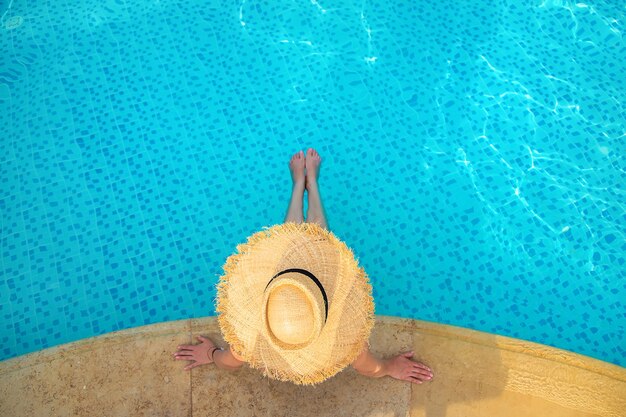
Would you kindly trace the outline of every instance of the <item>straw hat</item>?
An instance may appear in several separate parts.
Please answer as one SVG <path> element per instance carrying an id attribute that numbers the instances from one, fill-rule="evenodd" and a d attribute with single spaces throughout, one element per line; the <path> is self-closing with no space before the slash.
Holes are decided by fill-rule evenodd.
<path id="1" fill-rule="evenodd" d="M 358 264 L 351 250 L 330 232 L 313 223 L 287 223 L 267 228 L 249 237 L 248 243 L 237 246 L 238 252 L 227 259 L 217 290 L 217 306 L 218 320 L 223 336 L 234 352 L 253 367 L 263 371 L 265 376 L 298 384 L 315 384 L 333 376 L 355 360 L 367 341 L 374 323 L 374 306 L 371 286 L 364 270 Z"/>

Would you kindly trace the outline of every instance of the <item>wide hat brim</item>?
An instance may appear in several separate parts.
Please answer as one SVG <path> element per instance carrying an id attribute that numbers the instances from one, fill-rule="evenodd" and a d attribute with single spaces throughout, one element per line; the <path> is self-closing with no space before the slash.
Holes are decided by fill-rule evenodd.
<path id="1" fill-rule="evenodd" d="M 217 285 L 217 304 L 218 322 L 224 338 L 230 345 L 233 351 L 252 367 L 261 370 L 266 377 L 306 385 L 319 383 L 339 372 L 354 361 L 367 343 L 374 324 L 374 305 L 371 286 L 364 270 L 360 267 L 351 250 L 330 232 L 313 223 L 286 223 L 267 228 L 249 237 L 247 243 L 237 246 L 237 252 L 229 257 L 224 266 L 224 274 Z M 305 346 L 297 349 L 288 349 L 278 344 L 267 334 L 264 293 L 269 281 L 279 272 L 294 268 L 303 269 L 312 273 L 322 284 L 328 299 L 328 307 L 326 320 L 318 336 Z"/>

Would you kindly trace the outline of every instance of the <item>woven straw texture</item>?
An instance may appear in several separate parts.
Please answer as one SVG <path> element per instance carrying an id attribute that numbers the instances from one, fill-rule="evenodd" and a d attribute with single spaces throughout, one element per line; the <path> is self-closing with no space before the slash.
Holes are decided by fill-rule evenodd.
<path id="1" fill-rule="evenodd" d="M 266 334 L 275 335 L 274 342 L 283 348 L 292 349 L 305 347 L 302 344 L 308 344 L 312 338 L 317 337 L 324 324 L 325 309 L 322 293 L 314 283 L 303 275 L 294 273 L 287 273 L 276 280 L 265 290 L 266 318 L 267 327 Z"/>
<path id="2" fill-rule="evenodd" d="M 237 246 L 237 252 L 229 257 L 224 266 L 224 273 L 217 286 L 217 310 L 219 324 L 225 340 L 230 344 L 232 349 L 252 367 L 261 370 L 265 376 L 302 385 L 316 384 L 336 374 L 356 359 L 367 341 L 374 323 L 374 305 L 371 286 L 364 270 L 360 267 L 351 250 L 330 232 L 313 223 L 288 223 L 270 227 L 252 235 L 245 244 Z M 319 279 L 325 290 L 328 298 L 328 317 L 318 337 L 301 349 L 287 349 L 268 334 L 267 329 L 264 290 L 271 278 L 279 272 L 293 268 L 300 268 L 311 272 Z"/>

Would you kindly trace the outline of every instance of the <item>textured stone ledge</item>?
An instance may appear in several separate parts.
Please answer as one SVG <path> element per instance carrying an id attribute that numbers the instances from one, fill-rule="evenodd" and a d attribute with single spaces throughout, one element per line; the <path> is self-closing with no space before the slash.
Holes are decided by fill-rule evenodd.
<path id="1" fill-rule="evenodd" d="M 413 385 L 389 378 L 371 379 L 360 376 L 350 368 L 316 387 L 303 387 L 262 378 L 258 372 L 247 367 L 233 373 L 219 370 L 212 366 L 196 368 L 190 372 L 183 371 L 183 362 L 173 361 L 171 354 L 179 343 L 188 343 L 200 334 L 211 337 L 219 343 L 223 343 L 214 317 L 162 323 L 113 333 L 64 345 L 0 362 L 0 416 L 282 416 L 306 415 L 325 416 L 425 416 L 430 417 L 473 416 L 623 416 L 626 409 L 626 369 L 587 357 L 529 342 L 448 326 L 413 320 L 379 316 L 371 339 L 372 351 L 383 357 L 407 350 L 414 350 L 417 358 L 432 367 L 437 375 L 431 383 Z"/>

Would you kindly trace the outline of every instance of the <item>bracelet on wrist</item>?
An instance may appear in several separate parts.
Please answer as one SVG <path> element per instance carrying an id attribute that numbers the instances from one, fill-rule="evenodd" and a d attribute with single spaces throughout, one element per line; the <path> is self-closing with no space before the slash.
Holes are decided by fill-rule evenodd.
<path id="1" fill-rule="evenodd" d="M 223 349 L 218 347 L 214 347 L 211 352 L 209 356 L 212 362 L 214 362 L 214 354 L 216 350 L 218 350 L 222 351 Z"/>

